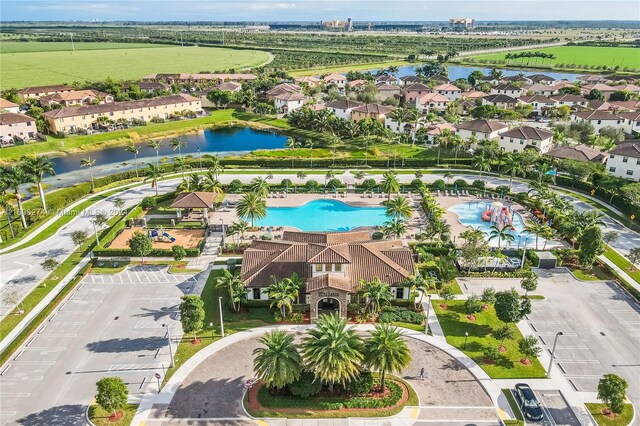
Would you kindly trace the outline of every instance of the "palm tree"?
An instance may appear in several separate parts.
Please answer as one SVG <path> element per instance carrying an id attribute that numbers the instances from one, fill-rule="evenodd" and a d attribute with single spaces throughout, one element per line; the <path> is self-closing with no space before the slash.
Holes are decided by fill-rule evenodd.
<path id="1" fill-rule="evenodd" d="M 131 153 L 134 154 L 134 161 L 136 177 L 138 177 L 138 162 L 137 157 L 139 153 L 139 147 L 133 142 L 131 142 L 130 145 L 125 148 L 126 151 Z"/>
<path id="2" fill-rule="evenodd" d="M 183 179 L 185 179 L 185 171 L 189 168 L 190 168 L 186 163 L 184 158 L 182 157 L 175 157 L 174 160 L 174 170 L 180 172 L 182 176 Z"/>
<path id="3" fill-rule="evenodd" d="M 192 174 L 187 178 L 182 180 L 176 189 L 181 192 L 191 192 L 200 190 L 202 185 L 200 181 L 200 177 L 196 174 Z"/>
<path id="4" fill-rule="evenodd" d="M 498 248 L 501 248 L 501 241 L 508 241 L 512 242 L 516 238 L 512 234 L 508 232 L 508 227 L 506 226 L 500 228 L 496 225 L 492 225 L 490 228 L 489 241 L 493 239 L 498 238 Z"/>
<path id="5" fill-rule="evenodd" d="M 454 176 L 454 174 L 452 172 L 448 171 L 444 173 L 443 176 L 444 179 L 447 180 L 447 183 L 450 183 L 450 181 Z"/>
<path id="6" fill-rule="evenodd" d="M 8 168 L 0 168 L 0 205 L 4 210 L 7 217 L 7 222 L 12 238 L 15 238 L 15 235 L 13 227 L 12 218 L 13 209 L 11 205 L 8 200 L 7 191 L 10 189 L 8 175 Z"/>
<path id="7" fill-rule="evenodd" d="M 353 328 L 346 328 L 346 319 L 341 319 L 336 315 L 322 315 L 316 323 L 316 327 L 308 331 L 308 336 L 303 339 L 301 347 L 306 363 L 318 378 L 329 385 L 329 391 L 333 393 L 334 383 L 338 382 L 342 384 L 355 378 L 360 372 L 360 364 L 363 359 L 361 338 L 356 333 Z"/>
<path id="8" fill-rule="evenodd" d="M 282 330 L 272 330 L 260 339 L 260 343 L 265 347 L 259 347 L 253 350 L 254 360 L 254 370 L 258 378 L 264 382 L 268 387 L 279 389 L 299 379 L 302 372 L 302 359 L 294 343 L 294 336 Z"/>
<path id="9" fill-rule="evenodd" d="M 473 167 L 476 169 L 480 171 L 479 176 L 482 176 L 483 171 L 490 171 L 491 169 L 491 163 L 489 159 L 484 156 L 485 155 L 480 154 L 474 158 Z"/>
<path id="10" fill-rule="evenodd" d="M 174 151 L 178 150 L 178 154 L 180 158 L 182 158 L 181 149 L 182 148 L 187 146 L 187 143 L 183 141 L 178 137 L 179 138 L 173 138 L 170 142 L 170 144 L 173 150 Z"/>
<path id="11" fill-rule="evenodd" d="M 293 303 L 298 298 L 299 292 L 298 284 L 289 279 L 278 280 L 273 276 L 271 277 L 272 283 L 265 290 L 271 300 L 272 299 L 271 307 L 276 306 L 284 319 L 287 315 L 287 311 L 291 312 L 293 307 Z"/>
<path id="12" fill-rule="evenodd" d="M 265 178 L 257 177 L 252 179 L 249 186 L 249 190 L 257 194 L 262 197 L 266 197 L 269 193 L 269 185 Z"/>
<path id="13" fill-rule="evenodd" d="M 296 175 L 299 180 L 299 184 L 301 185 L 302 184 L 302 180 L 307 177 L 307 175 L 304 171 L 300 171 L 296 173 L 298 174 Z"/>
<path id="14" fill-rule="evenodd" d="M 160 168 L 156 165 L 152 163 L 148 163 L 147 174 L 145 181 L 151 181 L 151 188 L 155 188 L 156 197 L 158 194 L 158 181 L 162 176 Z"/>
<path id="15" fill-rule="evenodd" d="M 371 337 L 365 341 L 364 348 L 364 358 L 363 363 L 370 368 L 378 370 L 381 376 L 380 392 L 384 392 L 385 386 L 385 376 L 387 372 L 392 373 L 399 373 L 411 363 L 411 353 L 398 328 L 397 328 L 386 322 L 386 324 L 376 325 L 375 330 L 371 332 Z"/>
<path id="16" fill-rule="evenodd" d="M 233 310 L 236 312 L 240 312 L 240 304 L 241 300 L 239 293 L 246 295 L 246 291 L 243 283 L 239 275 L 233 273 L 227 269 L 223 269 L 223 276 L 216 278 L 216 288 L 226 288 L 228 291 Z"/>
<path id="17" fill-rule="evenodd" d="M 435 284 L 435 280 L 431 277 L 426 278 L 421 274 L 419 273 L 413 276 L 412 276 L 407 279 L 406 283 L 410 288 L 412 293 L 416 292 L 420 293 L 420 298 L 416 301 L 414 298 L 414 306 L 416 310 L 422 303 L 424 295 L 427 294 L 429 289 Z"/>
<path id="18" fill-rule="evenodd" d="M 402 221 L 392 221 L 386 222 L 383 226 L 383 232 L 387 237 L 391 237 L 400 238 L 407 232 L 407 225 L 406 221 L 400 220 Z"/>
<path id="19" fill-rule="evenodd" d="M 219 195 L 223 193 L 223 187 L 220 181 L 216 179 L 216 175 L 209 170 L 204 174 L 200 188 L 204 191 L 211 192 L 215 193 Z"/>
<path id="20" fill-rule="evenodd" d="M 291 159 L 291 165 L 292 169 L 294 167 L 295 149 L 299 147 L 300 147 L 300 143 L 294 138 L 290 136 L 287 140 L 287 146 L 292 150 Z"/>
<path id="21" fill-rule="evenodd" d="M 397 193 L 400 189 L 400 185 L 397 179 L 395 172 L 391 171 L 387 171 L 383 174 L 383 178 L 380 185 L 381 189 L 388 194 L 388 199 L 389 201 L 392 193 Z"/>
<path id="22" fill-rule="evenodd" d="M 22 166 L 29 181 L 37 184 L 39 192 L 41 203 L 45 214 L 47 214 L 47 209 L 42 181 L 45 174 L 52 176 L 55 175 L 54 167 L 54 163 L 49 160 L 47 156 L 36 156 L 32 157 L 26 156 L 21 157 L 22 162 Z"/>
<path id="23" fill-rule="evenodd" d="M 524 168 L 520 159 L 514 155 L 510 154 L 507 154 L 504 160 L 503 164 L 502 171 L 510 175 L 510 180 L 509 189 L 511 189 L 512 185 L 513 178 L 517 175 L 524 176 L 525 172 Z"/>
<path id="24" fill-rule="evenodd" d="M 365 306 L 368 307 L 371 313 L 377 313 L 382 305 L 390 303 L 392 296 L 389 285 L 380 281 L 380 279 L 376 278 L 371 281 L 360 280 L 360 295 L 366 299 L 367 301 Z"/>
<path id="25" fill-rule="evenodd" d="M 411 218 L 413 212 L 413 208 L 407 198 L 398 194 L 396 197 L 385 202 L 386 210 L 386 216 L 393 220 L 395 222 L 397 222 Z"/>
<path id="26" fill-rule="evenodd" d="M 158 140 L 153 140 L 149 141 L 148 146 L 156 151 L 156 165 L 158 168 L 159 164 L 159 151 L 160 149 L 163 145 L 162 141 Z"/>
<path id="27" fill-rule="evenodd" d="M 327 171 L 327 173 L 325 175 L 325 186 L 327 182 L 327 181 L 334 178 L 335 176 L 335 172 L 333 171 Z"/>
<path id="28" fill-rule="evenodd" d="M 524 230 L 527 233 L 535 235 L 535 249 L 538 250 L 538 246 L 539 236 L 546 232 L 545 231 L 546 225 L 533 222 L 526 226 Z"/>
<path id="29" fill-rule="evenodd" d="M 255 219 L 262 219 L 266 217 L 266 200 L 259 194 L 255 192 L 250 192 L 243 195 L 242 199 L 238 203 L 236 210 L 239 217 L 244 220 L 250 220 L 252 228 L 254 224 Z"/>
<path id="30" fill-rule="evenodd" d="M 88 167 L 90 175 L 90 192 L 93 193 L 95 188 L 94 185 L 94 180 L 92 171 L 92 167 L 95 165 L 96 161 L 95 159 L 91 159 L 90 155 L 88 158 L 81 159 L 80 164 L 81 167 Z"/>
<path id="31" fill-rule="evenodd" d="M 15 165 L 8 168 L 5 168 L 3 174 L 3 186 L 5 186 L 13 192 L 16 200 L 21 221 L 24 229 L 26 229 L 27 225 L 24 212 L 22 205 L 22 195 L 20 192 L 19 188 L 25 181 L 25 174 L 23 169 L 19 165 Z"/>

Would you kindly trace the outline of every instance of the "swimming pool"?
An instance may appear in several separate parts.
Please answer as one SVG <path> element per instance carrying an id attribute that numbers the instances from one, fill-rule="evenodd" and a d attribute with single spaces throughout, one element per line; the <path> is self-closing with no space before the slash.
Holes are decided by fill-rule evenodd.
<path id="1" fill-rule="evenodd" d="M 450 211 L 458 215 L 459 220 L 463 225 L 481 229 L 488 237 L 491 231 L 491 226 L 496 223 L 487 221 L 482 220 L 483 212 L 489 210 L 496 211 L 502 208 L 493 204 L 495 203 L 480 201 L 472 201 L 455 205 L 449 208 Z M 521 215 L 513 211 L 512 218 L 512 224 L 515 229 L 509 232 L 516 238 L 512 244 L 518 245 L 519 240 L 521 244 L 534 242 L 536 237 L 524 231 L 525 225 L 524 221 Z M 508 207 L 506 204 L 504 207 Z"/>
<path id="2" fill-rule="evenodd" d="M 385 207 L 356 207 L 337 200 L 325 199 L 311 201 L 301 206 L 291 207 L 268 207 L 265 219 L 255 221 L 255 226 L 288 226 L 296 228 L 302 231 L 348 231 L 354 228 L 365 226 L 377 226 L 382 225 L 388 220 Z"/>

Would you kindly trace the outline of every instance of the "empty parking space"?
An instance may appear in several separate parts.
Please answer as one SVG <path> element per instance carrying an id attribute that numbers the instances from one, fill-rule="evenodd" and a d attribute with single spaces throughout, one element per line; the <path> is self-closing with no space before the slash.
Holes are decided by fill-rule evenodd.
<path id="1" fill-rule="evenodd" d="M 562 395 L 560 391 L 553 390 L 551 391 L 543 391 L 545 390 L 536 392 L 538 398 L 543 407 L 543 410 L 552 423 L 556 425 L 580 426 L 580 423 Z"/>

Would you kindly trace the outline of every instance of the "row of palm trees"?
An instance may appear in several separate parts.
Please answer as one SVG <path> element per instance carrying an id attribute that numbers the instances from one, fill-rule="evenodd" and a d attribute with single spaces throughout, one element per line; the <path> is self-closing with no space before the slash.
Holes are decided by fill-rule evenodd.
<path id="1" fill-rule="evenodd" d="M 411 353 L 399 329 L 389 324 L 377 325 L 368 339 L 363 339 L 353 327 L 347 327 L 346 319 L 340 319 L 338 315 L 322 315 L 314 328 L 309 330 L 299 346 L 294 343 L 294 336 L 282 330 L 272 330 L 260 339 L 261 346 L 254 350 L 254 369 L 257 377 L 269 387 L 275 389 L 281 389 L 299 379 L 304 371 L 311 372 L 316 379 L 327 385 L 329 392 L 333 392 L 335 383 L 343 385 L 357 378 L 365 368 L 380 371 L 381 379 L 380 392 L 384 392 L 387 373 L 400 373 L 412 362 Z"/>

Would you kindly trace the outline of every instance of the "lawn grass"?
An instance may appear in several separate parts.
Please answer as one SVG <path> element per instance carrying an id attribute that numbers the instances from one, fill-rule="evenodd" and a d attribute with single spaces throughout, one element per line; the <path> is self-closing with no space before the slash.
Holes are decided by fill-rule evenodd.
<path id="1" fill-rule="evenodd" d="M 617 266 L 633 278 L 636 282 L 640 283 L 640 269 L 639 269 L 623 256 L 607 245 L 605 248 L 604 256 L 613 262 Z"/>
<path id="2" fill-rule="evenodd" d="M 527 67 L 528 66 L 544 66 L 553 67 L 559 64 L 567 64 L 569 69 L 573 66 L 577 68 L 581 68 L 598 66 L 607 67 L 614 67 L 619 66 L 624 69 L 628 67 L 630 69 L 640 69 L 640 49 L 629 47 L 608 47 L 586 46 L 559 46 L 547 48 L 535 49 L 533 50 L 555 55 L 556 59 L 552 61 L 548 60 L 543 61 L 539 58 L 523 58 L 514 60 L 510 60 L 503 64 Z M 495 53 L 483 55 L 475 56 L 472 59 L 479 63 L 486 61 L 504 61 L 505 57 L 505 53 Z"/>
<path id="3" fill-rule="evenodd" d="M 196 73 L 204 71 L 212 72 L 230 69 L 240 70 L 258 66 L 266 62 L 269 57 L 266 52 L 254 50 L 201 47 L 162 46 L 104 49 L 105 43 L 99 43 L 97 50 L 55 51 L 36 51 L 16 53 L 1 53 L 0 58 L 3 65 L 3 78 L 0 84 L 0 89 L 17 88 L 41 85 L 103 80 L 109 77 L 117 80 L 126 79 L 139 79 L 150 73 Z"/>
<path id="4" fill-rule="evenodd" d="M 524 426 L 524 418 L 520 408 L 517 403 L 515 399 L 511 390 L 509 389 L 503 389 L 501 390 L 514 414 L 515 419 L 505 421 L 505 425 L 518 426 Z"/>
<path id="5" fill-rule="evenodd" d="M 127 49 L 142 48 L 169 47 L 172 45 L 138 43 L 123 43 L 101 42 L 74 42 L 73 49 L 70 41 L 66 42 L 48 42 L 30 41 L 26 42 L 20 41 L 3 41 L 0 45 L 0 53 L 4 54 L 13 53 L 51 52 L 62 51 L 66 51 L 70 52 L 73 50 L 77 51 L 92 50 Z"/>
<path id="6" fill-rule="evenodd" d="M 126 409 L 122 411 L 124 416 L 119 420 L 115 422 L 109 421 L 109 417 L 112 413 L 106 411 L 95 403 L 92 403 L 89 408 L 89 418 L 95 426 L 126 426 L 130 425 L 138 408 L 138 404 L 128 404 Z"/>
<path id="7" fill-rule="evenodd" d="M 461 300 L 447 301 L 448 309 L 442 309 L 439 305 L 445 301 L 433 300 L 432 304 L 448 343 L 461 350 L 471 358 L 493 378 L 536 378 L 545 377 L 545 371 L 537 359 L 532 359 L 532 364 L 528 366 L 521 364 L 520 359 L 524 357 L 518 351 L 518 341 L 522 336 L 515 324 L 508 324 L 515 334 L 514 339 L 505 340 L 504 345 L 508 352 L 501 353 L 499 359 L 493 364 L 487 363 L 483 354 L 486 348 L 492 346 L 497 348 L 500 342 L 491 336 L 492 332 L 504 324 L 498 320 L 493 307 L 476 314 L 476 321 L 469 321 L 464 307 L 465 301 Z M 465 332 L 469 333 L 467 340 L 466 348 L 464 348 Z"/>
<path id="8" fill-rule="evenodd" d="M 613 418 L 606 416 L 601 412 L 607 407 L 603 404 L 597 403 L 586 403 L 585 405 L 595 420 L 598 426 L 625 426 L 629 425 L 633 417 L 634 409 L 632 404 L 625 404 L 625 407 L 622 413 Z"/>
<path id="9" fill-rule="evenodd" d="M 588 281 L 592 281 L 609 280 L 613 278 L 604 271 L 601 267 L 596 264 L 594 264 L 591 270 L 587 270 L 576 267 L 568 267 L 577 279 Z"/>
<path id="10" fill-rule="evenodd" d="M 129 266 L 133 263 L 129 262 L 117 261 L 109 261 L 109 260 L 98 262 L 94 260 L 90 269 L 88 273 L 97 274 L 116 274 L 122 272 Z"/>
<path id="11" fill-rule="evenodd" d="M 426 328 L 424 324 L 418 324 L 403 322 L 395 321 L 397 322 L 392 322 L 392 325 L 405 328 L 422 333 L 424 333 Z"/>

